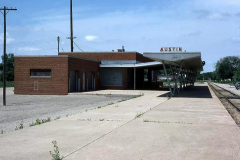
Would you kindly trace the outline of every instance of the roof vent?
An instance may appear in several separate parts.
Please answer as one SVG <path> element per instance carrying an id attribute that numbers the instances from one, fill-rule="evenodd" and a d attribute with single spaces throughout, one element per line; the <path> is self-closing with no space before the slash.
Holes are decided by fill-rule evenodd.
<path id="1" fill-rule="evenodd" d="M 118 52 L 125 52 L 124 46 L 122 46 L 122 49 L 117 49 Z"/>

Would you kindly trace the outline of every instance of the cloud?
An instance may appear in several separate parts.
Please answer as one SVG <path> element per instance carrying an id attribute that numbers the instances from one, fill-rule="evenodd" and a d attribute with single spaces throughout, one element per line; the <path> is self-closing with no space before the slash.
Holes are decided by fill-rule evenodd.
<path id="1" fill-rule="evenodd" d="M 240 6 L 240 1 L 238 0 L 195 0 L 194 2 L 199 6 L 212 6 L 216 7 L 215 6 L 219 7 L 224 6 L 222 7 L 231 6 Z"/>
<path id="2" fill-rule="evenodd" d="M 15 41 L 15 39 L 11 37 L 8 33 L 7 31 L 6 36 L 6 44 L 10 44 L 11 42 Z M 0 35 L 0 43 L 3 44 L 4 36 L 4 35 L 2 32 Z"/>
<path id="3" fill-rule="evenodd" d="M 85 39 L 88 41 L 92 41 L 97 39 L 99 37 L 97 36 L 91 35 L 87 35 L 86 37 L 85 35 Z"/>
<path id="4" fill-rule="evenodd" d="M 186 35 L 188 37 L 196 37 L 201 35 L 203 33 L 200 31 L 194 31 L 196 32 L 192 32 Z"/>
<path id="5" fill-rule="evenodd" d="M 231 37 L 230 40 L 235 43 L 240 43 L 240 37 Z"/>
<path id="6" fill-rule="evenodd" d="M 23 52 L 30 52 L 39 51 L 40 49 L 39 48 L 31 47 L 20 47 L 19 46 L 18 51 Z"/>
<path id="7" fill-rule="evenodd" d="M 218 20 L 223 20 L 228 18 L 232 16 L 228 13 L 212 13 L 208 16 L 206 17 L 211 20 L 217 19 Z"/>
<path id="8" fill-rule="evenodd" d="M 227 13 L 213 12 L 211 12 L 207 10 L 195 10 L 197 11 L 193 11 L 196 15 L 197 13 L 197 17 L 200 18 L 214 20 L 223 20 L 227 19 L 231 17 L 231 14 Z"/>

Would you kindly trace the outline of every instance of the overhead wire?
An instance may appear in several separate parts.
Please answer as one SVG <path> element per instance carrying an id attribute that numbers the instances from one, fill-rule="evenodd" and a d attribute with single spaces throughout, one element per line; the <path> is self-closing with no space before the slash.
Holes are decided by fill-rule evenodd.
<path id="1" fill-rule="evenodd" d="M 80 51 L 84 52 L 74 41 L 72 42 L 77 46 Z"/>
<path id="2" fill-rule="evenodd" d="M 49 41 L 53 40 L 52 36 L 51 38 L 38 39 L 38 40 L 27 41 L 15 43 L 11 43 L 7 45 L 18 45 L 22 44 L 37 43 L 32 45 L 37 45 L 45 43 L 49 43 Z M 39 20 L 34 19 L 39 22 L 40 22 L 43 27 L 47 27 L 49 30 L 49 28 L 53 31 L 58 32 L 56 33 L 61 33 L 65 35 L 66 35 L 66 33 L 59 30 L 57 30 L 53 27 L 49 26 L 47 26 L 44 20 L 38 19 Z M 19 15 L 27 19 L 34 20 L 32 16 L 31 18 L 30 16 L 25 14 L 21 12 L 15 12 Z M 86 45 L 82 45 L 80 46 L 85 46 L 85 48 L 89 48 L 87 50 L 95 51 L 99 51 L 99 50 L 93 47 L 90 47 Z M 76 42 L 74 42 L 74 44 L 79 50 L 83 52 L 83 49 L 82 49 L 78 46 Z M 62 45 L 60 42 L 60 45 L 62 49 L 63 53 L 64 51 L 64 50 Z M 68 1 L 64 2 L 63 3 L 63 4 L 68 3 Z M 67 44 L 65 45 L 70 45 L 70 43 L 66 42 Z M 38 51 L 40 51 L 39 49 Z"/>

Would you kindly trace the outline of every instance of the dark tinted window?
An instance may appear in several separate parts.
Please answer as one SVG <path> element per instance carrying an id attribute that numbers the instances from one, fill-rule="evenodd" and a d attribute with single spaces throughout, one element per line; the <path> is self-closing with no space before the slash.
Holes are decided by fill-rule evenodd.
<path id="1" fill-rule="evenodd" d="M 50 76 L 51 76 L 51 69 L 31 69 L 30 72 L 30 76 L 41 76 L 39 77 L 43 76 L 41 77 Z"/>

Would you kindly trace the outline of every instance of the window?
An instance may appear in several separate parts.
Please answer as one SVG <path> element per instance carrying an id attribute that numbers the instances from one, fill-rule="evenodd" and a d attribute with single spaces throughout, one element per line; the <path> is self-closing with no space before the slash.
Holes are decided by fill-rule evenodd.
<path id="1" fill-rule="evenodd" d="M 51 77 L 51 69 L 31 69 L 30 72 L 30 77 L 44 77 L 48 78 Z"/>

